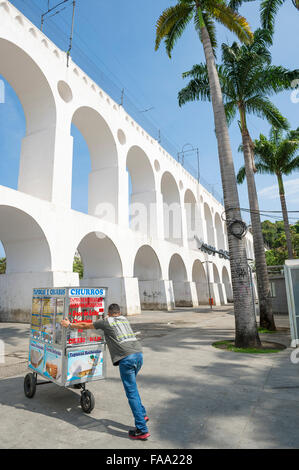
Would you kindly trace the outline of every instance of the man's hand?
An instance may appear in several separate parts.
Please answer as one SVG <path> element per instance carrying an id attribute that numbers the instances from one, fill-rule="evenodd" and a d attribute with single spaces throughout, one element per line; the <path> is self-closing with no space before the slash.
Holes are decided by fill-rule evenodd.
<path id="1" fill-rule="evenodd" d="M 60 325 L 67 328 L 70 324 L 70 321 L 66 319 L 62 320 L 60 324 L 62 324 Z"/>

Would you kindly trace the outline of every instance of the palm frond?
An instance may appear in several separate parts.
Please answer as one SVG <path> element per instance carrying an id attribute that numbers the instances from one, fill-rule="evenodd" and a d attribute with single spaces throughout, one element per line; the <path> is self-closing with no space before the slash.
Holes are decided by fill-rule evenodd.
<path id="1" fill-rule="evenodd" d="M 161 15 L 158 20 L 156 26 L 156 35 L 155 49 L 156 51 L 159 47 L 164 38 L 167 53 L 171 58 L 171 52 L 177 40 L 181 36 L 187 25 L 192 18 L 193 14 L 193 6 L 188 3 L 179 3 L 172 7 L 167 8 Z"/>
<path id="2" fill-rule="evenodd" d="M 236 115 L 237 111 L 237 106 L 236 101 L 229 101 L 231 102 L 226 102 L 224 105 L 227 122 L 228 126 L 230 126 Z"/>
<path id="3" fill-rule="evenodd" d="M 236 179 L 238 184 L 242 184 L 244 182 L 246 175 L 245 166 L 242 166 L 239 170 L 237 174 Z"/>
<path id="4" fill-rule="evenodd" d="M 248 2 L 255 1 L 253 0 L 230 0 L 228 4 L 228 5 L 232 10 L 237 11 L 243 3 Z"/>
<path id="5" fill-rule="evenodd" d="M 208 77 L 204 81 L 202 80 L 194 79 L 189 82 L 189 84 L 178 93 L 178 101 L 180 107 L 188 102 L 196 101 L 200 100 L 205 101 L 211 101 L 210 88 Z"/>
<path id="6" fill-rule="evenodd" d="M 284 166 L 284 174 L 287 175 L 291 174 L 294 171 L 299 170 L 299 156 L 297 156 L 291 160 L 288 164 Z"/>
<path id="7" fill-rule="evenodd" d="M 248 23 L 246 19 L 227 6 L 224 1 L 216 0 L 210 0 L 205 3 L 205 8 L 210 14 L 214 19 L 222 24 L 231 31 L 237 35 L 238 39 L 242 42 L 249 44 L 253 41 L 253 34 Z"/>
<path id="8" fill-rule="evenodd" d="M 260 7 L 260 12 L 262 27 L 268 30 L 273 36 L 274 30 L 274 20 L 279 8 L 284 2 L 284 0 L 262 0 Z"/>
<path id="9" fill-rule="evenodd" d="M 261 118 L 265 118 L 271 125 L 277 127 L 275 128 L 287 129 L 289 128 L 289 124 L 286 118 L 282 116 L 282 115 L 276 106 L 267 98 L 260 95 L 257 95 L 247 100 L 246 101 L 246 111 Z"/>

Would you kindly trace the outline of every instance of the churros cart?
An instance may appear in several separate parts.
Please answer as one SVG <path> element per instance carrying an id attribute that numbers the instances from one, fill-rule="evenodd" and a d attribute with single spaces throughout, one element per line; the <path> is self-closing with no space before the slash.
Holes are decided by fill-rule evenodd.
<path id="1" fill-rule="evenodd" d="M 64 288 L 39 288 L 33 289 L 31 329 L 29 348 L 29 362 L 28 367 L 31 372 L 24 377 L 24 392 L 27 398 L 33 398 L 36 392 L 36 387 L 43 384 L 54 383 L 63 387 L 72 387 L 81 389 L 81 406 L 84 412 L 90 413 L 94 407 L 95 403 L 93 394 L 86 389 L 86 383 L 106 378 L 106 344 L 100 330 L 91 329 L 83 330 L 66 328 L 61 326 L 61 321 L 66 318 L 72 323 L 83 321 L 91 323 L 104 318 L 107 313 L 107 288 L 66 287 Z M 37 381 L 38 375 L 47 380 Z"/>

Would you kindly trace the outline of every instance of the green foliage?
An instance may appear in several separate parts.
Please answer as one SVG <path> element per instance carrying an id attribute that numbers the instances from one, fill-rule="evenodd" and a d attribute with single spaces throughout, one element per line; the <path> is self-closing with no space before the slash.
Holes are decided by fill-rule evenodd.
<path id="1" fill-rule="evenodd" d="M 291 89 L 292 81 L 299 76 L 299 70 L 289 70 L 281 66 L 271 65 L 271 55 L 269 49 L 271 38 L 268 31 L 261 29 L 257 29 L 254 34 L 253 43 L 241 45 L 234 41 L 232 45 L 223 43 L 221 47 L 222 53 L 222 64 L 216 66 L 222 91 L 228 125 L 232 122 L 239 110 L 242 126 L 242 130 L 246 130 L 246 114 L 252 114 L 265 119 L 271 124 L 279 128 L 288 129 L 289 125 L 287 121 L 281 114 L 275 105 L 269 100 L 269 96 L 287 89 Z M 186 72 L 181 76 L 191 79 L 189 84 L 179 92 L 178 97 L 180 107 L 190 101 L 211 101 L 208 72 L 206 64 L 197 64 L 190 71 Z"/>
<path id="2" fill-rule="evenodd" d="M 76 256 L 74 257 L 73 268 L 73 272 L 79 273 L 79 278 L 81 279 L 83 278 L 83 274 L 84 270 L 83 264 L 81 260 L 78 256 Z"/>
<path id="3" fill-rule="evenodd" d="M 288 259 L 288 255 L 286 243 L 286 238 L 284 229 L 284 225 L 283 221 L 277 221 L 273 223 L 268 220 L 262 222 L 262 230 L 264 238 L 265 243 L 271 249 L 265 252 L 266 260 L 268 266 L 283 265 L 286 259 Z M 294 253 L 295 258 L 299 258 L 299 221 L 295 222 L 297 223 L 290 225 L 291 236 Z"/>
<path id="4" fill-rule="evenodd" d="M 163 40 L 169 58 L 176 43 L 192 20 L 194 21 L 194 26 L 201 40 L 202 28 L 206 26 L 215 54 L 216 40 L 215 28 L 214 23 L 218 22 L 237 35 L 240 41 L 247 43 L 252 42 L 253 36 L 248 23 L 245 18 L 241 16 L 231 8 L 222 0 L 205 0 L 199 3 L 195 0 L 177 0 L 176 4 L 165 9 L 157 20 L 156 27 L 156 39 L 155 48 L 157 51 Z"/>
<path id="5" fill-rule="evenodd" d="M 0 274 L 5 274 L 6 270 L 6 258 L 0 258 Z"/>
<path id="6" fill-rule="evenodd" d="M 272 348 L 262 348 L 264 347 L 258 348 L 242 348 L 236 347 L 234 346 L 234 342 L 229 340 L 224 340 L 226 341 L 218 341 L 212 344 L 215 348 L 224 349 L 228 350 L 229 351 L 241 353 L 258 354 L 271 353 L 275 353 L 280 352 L 282 348 L 281 347 L 276 349 Z"/>

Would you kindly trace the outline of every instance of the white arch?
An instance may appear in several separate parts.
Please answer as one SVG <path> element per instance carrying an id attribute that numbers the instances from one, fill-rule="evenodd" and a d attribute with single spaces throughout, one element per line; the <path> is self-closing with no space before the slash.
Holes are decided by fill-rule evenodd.
<path id="1" fill-rule="evenodd" d="M 199 222 L 200 224 L 199 210 L 196 199 L 193 192 L 189 189 L 186 189 L 184 197 L 184 204 L 186 221 L 188 244 L 190 248 L 194 248 L 194 237 L 195 235 L 200 238 L 200 229 Z"/>
<path id="2" fill-rule="evenodd" d="M 168 172 L 164 172 L 164 173 L 161 179 L 161 191 L 162 195 L 164 212 L 163 211 L 164 219 L 164 238 L 169 241 L 176 244 L 182 245 L 182 215 L 179 190 L 176 182 L 173 176 Z"/>
<path id="3" fill-rule="evenodd" d="M 187 272 L 185 264 L 182 258 L 179 254 L 176 253 L 172 255 L 169 264 L 169 278 L 173 284 L 173 288 L 175 304 L 176 307 L 189 307 L 193 306 L 192 296 L 190 282 L 188 282 Z"/>
<path id="4" fill-rule="evenodd" d="M 162 275 L 161 266 L 157 255 L 153 248 L 148 245 L 142 245 L 138 250 L 135 257 L 134 266 L 134 277 L 137 277 L 139 280 L 144 281 L 156 280 L 157 281 L 162 279 Z"/>
<path id="5" fill-rule="evenodd" d="M 206 222 L 207 234 L 207 243 L 213 246 L 215 246 L 214 228 L 213 224 L 213 220 L 211 211 L 209 206 L 205 201 L 204 206 L 204 217 Z"/>
<path id="6" fill-rule="evenodd" d="M 216 265 L 215 264 L 214 262 L 213 264 L 213 270 L 214 282 L 216 283 L 220 283 L 221 281 L 220 282 L 220 277 L 218 269 Z"/>
<path id="7" fill-rule="evenodd" d="M 198 302 L 199 305 L 204 305 L 208 304 L 209 300 L 209 288 L 207 276 L 204 267 L 203 263 L 198 259 L 196 259 L 193 264 L 192 271 L 192 281 L 195 282 L 197 294 Z"/>
<path id="8" fill-rule="evenodd" d="M 226 267 L 224 266 L 223 265 L 222 272 L 222 283 L 224 284 L 225 288 L 226 295 L 228 302 L 233 302 L 233 295 L 231 283 L 228 271 Z"/>
<path id="9" fill-rule="evenodd" d="M 91 232 L 82 239 L 78 246 L 78 251 L 80 254 L 84 268 L 84 278 L 91 279 L 116 278 L 121 277 L 123 274 L 121 258 L 117 248 L 110 238 L 105 235 L 105 234 L 97 232 Z"/>
<path id="10" fill-rule="evenodd" d="M 217 249 L 220 250 L 220 249 L 225 250 L 225 242 L 223 230 L 223 225 L 219 214 L 216 211 L 215 218 L 215 226 L 217 241 Z"/>
<path id="11" fill-rule="evenodd" d="M 6 265 L 6 274 L 22 272 L 43 272 L 51 270 L 51 254 L 49 245 L 45 235 L 40 226 L 33 217 L 18 209 L 10 206 L 0 205 L 0 217 L 1 221 L 0 228 L 0 236 L 6 255 L 7 260 Z"/>
<path id="12" fill-rule="evenodd" d="M 134 230 L 139 231 L 145 234 L 154 236 L 157 232 L 156 205 L 156 192 L 154 172 L 150 161 L 145 152 L 139 146 L 135 145 L 129 149 L 126 162 L 127 168 L 131 182 L 131 187 L 132 191 L 130 195 L 130 227 Z"/>
<path id="13" fill-rule="evenodd" d="M 33 59 L 22 49 L 10 41 L 0 38 L 0 74 L 8 81 L 15 91 L 23 107 L 26 120 L 26 131 L 28 135 L 41 131 L 51 126 L 55 126 L 56 120 L 56 106 L 54 97 L 48 81 L 41 69 Z M 41 155 L 43 150 L 41 147 L 40 151 Z"/>
<path id="14" fill-rule="evenodd" d="M 26 122 L 26 134 L 22 141 L 19 171 L 18 190 L 50 201 L 53 195 L 53 182 L 54 178 L 53 157 L 55 150 L 55 140 L 57 116 L 55 99 L 50 85 L 44 73 L 34 60 L 23 49 L 7 39 L 0 38 L 0 73 L 9 83 L 16 93 L 23 108 Z"/>
<path id="15" fill-rule="evenodd" d="M 207 278 L 205 270 L 202 262 L 198 259 L 196 259 L 193 264 L 192 271 L 192 281 L 197 282 L 205 283 L 207 282 Z"/>
<path id="16" fill-rule="evenodd" d="M 118 199 L 119 185 L 118 156 L 116 143 L 112 133 L 107 123 L 98 111 L 88 106 L 80 106 L 74 113 L 72 119 L 72 123 L 76 126 L 83 136 L 89 149 L 91 161 L 91 172 L 89 176 L 88 203 L 88 213 L 112 222 L 117 224 L 118 218 Z"/>

